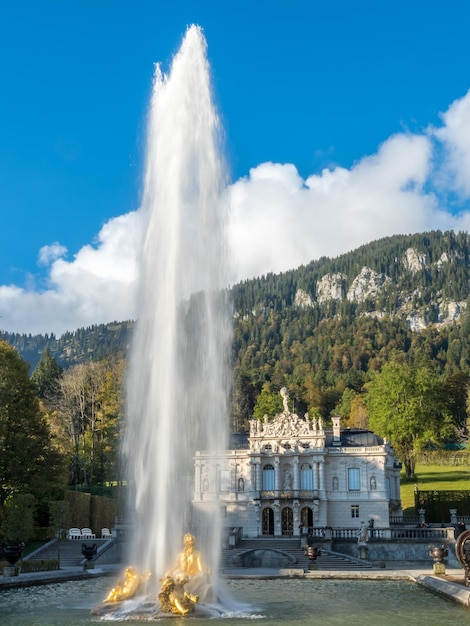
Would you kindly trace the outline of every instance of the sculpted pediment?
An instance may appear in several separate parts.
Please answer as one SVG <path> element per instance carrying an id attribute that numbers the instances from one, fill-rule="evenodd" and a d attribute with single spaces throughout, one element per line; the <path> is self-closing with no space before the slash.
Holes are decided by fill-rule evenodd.
<path id="1" fill-rule="evenodd" d="M 283 403 L 284 409 L 282 413 L 276 414 L 271 421 L 266 414 L 263 421 L 257 420 L 250 420 L 250 438 L 258 440 L 271 439 L 278 442 L 281 440 L 299 442 L 299 439 L 308 440 L 324 436 L 323 424 L 321 418 L 311 420 L 307 412 L 302 418 L 289 410 L 288 403 L 288 393 L 286 388 L 282 388 L 280 392 L 283 399 Z"/>
<path id="2" fill-rule="evenodd" d="M 291 413 L 283 413 L 275 416 L 271 422 L 266 420 L 262 423 L 258 421 L 258 434 L 264 437 L 283 438 L 297 438 L 302 435 L 312 435 L 316 432 L 313 430 L 309 420 L 300 418 L 297 414 Z"/>

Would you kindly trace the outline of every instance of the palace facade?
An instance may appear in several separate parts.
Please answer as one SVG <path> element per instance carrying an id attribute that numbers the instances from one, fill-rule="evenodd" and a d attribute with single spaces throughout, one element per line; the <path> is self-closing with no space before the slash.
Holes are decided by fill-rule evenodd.
<path id="1" fill-rule="evenodd" d="M 270 421 L 250 420 L 250 433 L 239 433 L 232 438 L 231 449 L 223 456 L 216 457 L 206 452 L 197 452 L 195 459 L 195 483 L 193 510 L 195 525 L 203 524 L 205 516 L 214 511 L 214 506 L 221 506 L 225 529 L 241 528 L 242 537 L 275 536 L 293 536 L 323 528 L 360 528 L 361 522 L 372 520 L 375 528 L 389 528 L 389 516 L 402 513 L 400 495 L 400 466 L 390 444 L 371 432 L 363 429 L 341 429 L 339 417 L 332 417 L 332 429 L 324 429 L 321 419 L 310 419 L 307 414 L 302 418 L 288 410 L 287 395 L 284 395 L 284 411 Z"/>

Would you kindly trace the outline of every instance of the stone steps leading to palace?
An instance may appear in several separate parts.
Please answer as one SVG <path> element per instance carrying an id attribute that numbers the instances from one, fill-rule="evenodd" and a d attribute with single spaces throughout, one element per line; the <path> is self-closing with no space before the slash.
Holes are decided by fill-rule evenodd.
<path id="1" fill-rule="evenodd" d="M 224 549 L 222 556 L 222 567 L 226 568 L 230 568 L 230 562 L 239 555 L 251 550 L 269 550 L 278 551 L 286 553 L 295 559 L 295 567 L 301 568 L 307 571 L 310 565 L 310 561 L 305 555 L 299 539 L 291 539 L 260 538 L 252 539 L 242 540 L 235 549 Z M 315 560 L 316 569 L 326 571 L 342 571 L 346 570 L 353 571 L 372 567 L 369 563 L 343 555 L 326 551 L 322 549 L 321 555 Z"/>
<path id="2" fill-rule="evenodd" d="M 106 539 L 72 540 L 66 540 L 57 541 L 57 540 L 49 542 L 33 553 L 27 556 L 26 559 L 37 560 L 50 560 L 60 558 L 60 563 L 61 567 L 71 567 L 80 566 L 84 559 L 82 552 L 82 544 L 84 543 L 88 546 L 96 543 L 98 549 L 107 541 Z"/>

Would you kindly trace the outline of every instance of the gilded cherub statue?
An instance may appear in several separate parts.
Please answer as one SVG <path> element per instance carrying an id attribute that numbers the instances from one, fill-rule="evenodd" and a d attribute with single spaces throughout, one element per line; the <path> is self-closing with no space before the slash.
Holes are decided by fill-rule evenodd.
<path id="1" fill-rule="evenodd" d="M 177 557 L 175 565 L 166 575 L 162 582 L 161 590 L 158 596 L 161 610 L 167 613 L 179 613 L 183 615 L 194 610 L 194 605 L 200 601 L 213 601 L 213 593 L 209 578 L 209 569 L 204 566 L 201 552 L 196 549 L 195 538 L 191 533 L 185 533 L 183 541 L 183 547 Z"/>
<path id="2" fill-rule="evenodd" d="M 140 578 L 133 567 L 128 567 L 125 571 L 125 575 L 124 579 L 119 581 L 114 588 L 113 587 L 104 601 L 105 602 L 118 602 L 127 599 L 132 598 L 135 594 L 140 584 Z"/>
<path id="3" fill-rule="evenodd" d="M 173 570 L 182 573 L 187 574 L 188 578 L 193 578 L 194 576 L 206 571 L 203 567 L 201 553 L 195 548 L 195 538 L 191 533 L 186 533 L 183 540 L 184 546 L 177 558 L 176 564 Z"/>
<path id="4" fill-rule="evenodd" d="M 140 576 L 134 567 L 128 567 L 125 571 L 123 580 L 118 581 L 115 587 L 113 587 L 104 601 L 106 603 L 117 602 L 134 597 L 141 584 L 145 583 L 151 575 L 151 571 L 145 571 Z"/>
<path id="5" fill-rule="evenodd" d="M 189 575 L 179 574 L 174 577 L 167 575 L 162 581 L 161 591 L 159 592 L 158 597 L 161 610 L 166 613 L 171 613 L 185 615 L 193 611 L 199 599 L 197 595 L 193 595 L 184 589 L 185 584 L 189 581 Z"/>

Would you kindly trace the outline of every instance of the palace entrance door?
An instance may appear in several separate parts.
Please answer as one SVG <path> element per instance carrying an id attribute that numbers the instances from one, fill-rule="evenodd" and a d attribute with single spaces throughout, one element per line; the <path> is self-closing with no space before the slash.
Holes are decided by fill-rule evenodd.
<path id="1" fill-rule="evenodd" d="M 286 507 L 282 509 L 281 526 L 281 531 L 282 535 L 293 535 L 293 512 L 290 507 Z"/>
<path id="2" fill-rule="evenodd" d="M 268 508 L 263 509 L 262 516 L 262 535 L 274 535 L 274 512 L 270 507 L 266 507 Z"/>

